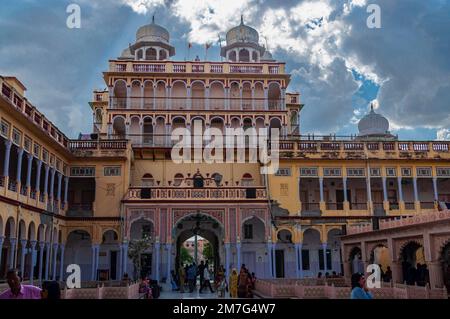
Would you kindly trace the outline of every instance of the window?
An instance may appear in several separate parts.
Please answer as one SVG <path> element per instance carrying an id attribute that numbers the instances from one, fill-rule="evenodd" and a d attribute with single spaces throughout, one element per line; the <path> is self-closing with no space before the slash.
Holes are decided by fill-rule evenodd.
<path id="1" fill-rule="evenodd" d="M 49 155 L 48 150 L 47 151 L 44 147 L 42 153 L 42 158 L 43 162 L 48 163 L 48 159 Z"/>
<path id="2" fill-rule="evenodd" d="M 24 149 L 29 153 L 31 153 L 32 142 L 30 138 L 27 136 L 25 136 L 24 141 Z"/>
<path id="3" fill-rule="evenodd" d="M 33 149 L 33 153 L 36 158 L 39 158 L 40 156 L 40 145 L 35 143 L 34 142 Z"/>
<path id="4" fill-rule="evenodd" d="M 341 168 L 324 168 L 324 176 L 334 176 L 338 177 L 341 176 Z"/>
<path id="5" fill-rule="evenodd" d="M 61 160 L 57 158 L 56 161 L 56 170 L 61 171 Z"/>
<path id="6" fill-rule="evenodd" d="M 411 173 L 411 168 L 401 168 L 401 172 L 402 176 L 409 176 L 413 175 Z"/>
<path id="7" fill-rule="evenodd" d="M 21 145 L 21 143 L 22 135 L 20 131 L 15 128 L 13 128 L 12 140 L 14 144 L 15 144 L 19 146 Z"/>
<path id="8" fill-rule="evenodd" d="M 289 168 L 279 168 L 275 175 L 278 176 L 291 176 L 291 169 Z"/>
<path id="9" fill-rule="evenodd" d="M 365 169 L 363 168 L 348 168 L 347 171 L 347 176 L 352 177 L 364 177 L 365 175 Z"/>
<path id="10" fill-rule="evenodd" d="M 71 167 L 70 171 L 70 175 L 74 177 L 90 177 L 95 176 L 95 167 Z"/>
<path id="11" fill-rule="evenodd" d="M 154 186 L 154 179 L 152 175 L 147 173 L 148 174 L 144 174 L 142 178 L 142 186 L 145 187 L 149 187 Z"/>
<path id="12" fill-rule="evenodd" d="M 184 178 L 183 174 L 179 173 L 177 173 L 174 178 L 174 184 L 172 185 L 176 186 L 180 186 L 182 183 L 184 179 Z"/>
<path id="13" fill-rule="evenodd" d="M 450 167 L 447 168 L 439 167 L 437 169 L 437 176 L 442 177 L 450 177 Z"/>
<path id="14" fill-rule="evenodd" d="M 52 153 L 50 156 L 50 166 L 53 166 L 54 168 L 55 164 L 55 157 Z"/>
<path id="15" fill-rule="evenodd" d="M 104 176 L 120 176 L 121 174 L 121 168 L 120 166 L 116 166 L 114 167 L 104 167 Z"/>
<path id="16" fill-rule="evenodd" d="M 7 122 L 3 120 L 1 121 L 1 125 L 0 130 L 1 128 L 0 134 L 8 139 L 9 137 L 10 124 Z"/>
<path id="17" fill-rule="evenodd" d="M 370 175 L 373 177 L 380 177 L 381 175 L 381 169 L 379 168 L 371 168 L 370 171 Z"/>
<path id="18" fill-rule="evenodd" d="M 432 175 L 431 167 L 418 167 L 417 170 L 417 176 L 420 177 L 431 177 Z"/>
<path id="19" fill-rule="evenodd" d="M 244 239 L 253 239 L 253 225 L 251 224 L 244 224 Z"/>
<path id="20" fill-rule="evenodd" d="M 286 183 L 281 183 L 280 186 L 280 195 L 283 196 L 287 196 L 289 195 L 288 184 Z"/>
<path id="21" fill-rule="evenodd" d="M 386 175 L 390 177 L 395 177 L 397 175 L 396 172 L 396 168 L 386 168 Z"/>
<path id="22" fill-rule="evenodd" d="M 317 167 L 306 167 L 304 168 L 300 168 L 300 175 L 303 176 L 309 176 L 311 177 L 318 176 L 318 171 Z"/>
<path id="23" fill-rule="evenodd" d="M 331 270 L 332 269 L 331 262 L 331 250 L 327 249 L 326 251 L 327 265 L 326 264 L 327 271 Z M 320 270 L 324 270 L 324 258 L 323 249 L 321 249 L 317 252 L 319 252 L 319 266 Z"/>
<path id="24" fill-rule="evenodd" d="M 309 250 L 303 250 L 301 251 L 302 257 L 302 269 L 305 270 L 310 270 L 310 259 Z"/>
<path id="25" fill-rule="evenodd" d="M 254 181 L 251 174 L 247 173 L 245 174 L 244 174 L 241 181 L 241 185 L 244 186 L 251 186 L 253 185 L 253 181 Z"/>

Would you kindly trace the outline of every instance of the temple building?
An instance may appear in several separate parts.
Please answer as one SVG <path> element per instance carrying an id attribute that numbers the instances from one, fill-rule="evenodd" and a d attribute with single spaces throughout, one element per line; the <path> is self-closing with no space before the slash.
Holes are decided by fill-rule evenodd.
<path id="1" fill-rule="evenodd" d="M 302 105 L 298 92 L 287 92 L 290 80 L 285 63 L 277 60 L 259 41 L 258 31 L 243 22 L 226 33 L 226 44 L 220 52 L 225 62 L 171 60 L 175 53 L 168 30 L 153 22 L 138 29 L 135 41 L 116 58 L 109 61 L 109 67 L 103 74 L 106 90 L 96 90 L 90 103 L 93 119 L 92 133 L 75 140 L 69 139 L 25 97 L 26 87 L 15 77 L 0 76 L 0 137 L 0 279 L 9 267 L 18 267 L 26 280 L 64 279 L 66 265 L 80 264 L 83 282 L 103 279 L 120 280 L 125 272 L 136 278 L 143 274 L 163 282 L 180 264 L 180 249 L 188 239 L 198 234 L 214 247 L 214 268 L 223 265 L 227 273 L 244 263 L 259 278 L 294 278 L 315 277 L 320 273 L 343 273 L 351 256 L 340 240 L 350 228 L 370 222 L 374 225 L 393 217 L 408 217 L 435 212 L 450 201 L 450 141 L 401 141 L 389 132 L 389 121 L 372 109 L 358 124 L 359 134 L 347 137 L 302 135 L 300 124 Z M 275 174 L 261 174 L 261 162 L 207 163 L 174 163 L 171 152 L 175 142 L 171 137 L 175 129 L 190 129 L 199 124 L 203 133 L 212 128 L 224 133 L 230 128 L 279 130 L 279 168 Z M 137 273 L 128 252 L 134 240 L 150 238 L 150 247 L 144 252 L 141 273 Z M 442 269 L 449 264 L 448 253 L 424 254 L 423 263 L 439 263 Z M 450 236 L 447 232 L 444 246 L 446 252 Z M 382 260 L 386 267 L 392 262 L 386 258 Z M 424 244 L 418 241 L 417 250 Z"/>

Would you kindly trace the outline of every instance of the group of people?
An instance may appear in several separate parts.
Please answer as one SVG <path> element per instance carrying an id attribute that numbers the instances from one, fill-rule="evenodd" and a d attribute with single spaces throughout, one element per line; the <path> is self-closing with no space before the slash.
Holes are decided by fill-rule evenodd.
<path id="1" fill-rule="evenodd" d="M 217 292 L 219 298 L 224 298 L 228 291 L 231 298 L 253 298 L 253 293 L 256 277 L 254 273 L 250 273 L 243 263 L 241 267 L 239 274 L 236 269 L 233 269 L 227 281 L 225 274 L 225 269 L 221 264 L 215 272 L 211 269 L 208 261 L 202 261 L 198 266 L 194 263 L 187 265 L 181 265 L 176 273 L 173 269 L 171 275 L 172 291 L 178 291 L 182 293 L 186 291 L 193 292 L 197 289 L 197 280 L 199 277 L 199 293 L 203 293 L 205 289 L 210 291 L 212 293 Z"/>
<path id="2" fill-rule="evenodd" d="M 7 276 L 6 276 L 9 289 L 1 293 L 0 294 L 0 299 L 61 299 L 61 291 L 59 283 L 56 281 L 44 281 L 41 288 L 31 285 L 26 285 L 22 284 L 22 279 L 17 269 L 12 269 L 7 272 Z"/>
<path id="3" fill-rule="evenodd" d="M 417 263 L 416 267 L 407 262 L 403 262 L 403 267 L 404 281 L 409 285 L 413 285 L 417 284 L 419 286 L 426 286 L 427 283 L 429 283 L 429 271 L 426 264 L 423 264 Z"/>
<path id="4" fill-rule="evenodd" d="M 236 269 L 232 270 L 229 280 L 230 286 L 230 298 L 253 298 L 253 291 L 255 288 L 256 277 L 254 273 L 250 273 L 246 267 L 244 263 L 241 267 L 239 274 L 238 274 Z"/>
<path id="5" fill-rule="evenodd" d="M 197 278 L 199 278 L 200 284 L 199 289 L 199 293 L 202 293 L 204 289 L 208 289 L 211 293 L 215 293 L 210 281 L 214 281 L 214 287 L 219 293 L 225 286 L 225 272 L 223 266 L 219 267 L 215 274 L 214 273 L 211 268 L 208 261 L 201 261 L 201 263 L 197 266 L 195 262 L 189 265 L 181 265 L 176 273 L 173 269 L 171 272 L 171 283 L 173 291 L 179 291 L 183 293 L 187 290 L 191 293 L 197 289 Z"/>

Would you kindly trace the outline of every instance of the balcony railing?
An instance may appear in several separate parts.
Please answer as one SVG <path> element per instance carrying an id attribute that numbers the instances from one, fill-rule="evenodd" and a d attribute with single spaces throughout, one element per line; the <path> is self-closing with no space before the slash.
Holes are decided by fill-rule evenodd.
<path id="1" fill-rule="evenodd" d="M 146 96 L 144 97 L 138 96 L 132 97 L 110 97 L 110 109 L 116 109 L 120 110 L 127 109 L 137 110 L 141 109 L 146 110 L 235 110 L 258 111 L 279 111 L 284 110 L 284 99 L 245 98 L 218 98 L 212 97 L 208 98 L 204 97 L 160 97 Z"/>
<path id="2" fill-rule="evenodd" d="M 68 209 L 66 215 L 68 217 L 92 217 L 93 215 L 93 203 L 68 203 Z"/>
<path id="3" fill-rule="evenodd" d="M 140 200 L 163 200 L 188 201 L 211 200 L 229 201 L 242 200 L 267 200 L 266 188 L 262 187 L 207 187 L 203 188 L 181 187 L 131 187 L 123 200 L 129 201 Z"/>
<path id="4" fill-rule="evenodd" d="M 71 151 L 80 150 L 95 150 L 99 149 L 110 150 L 116 149 L 123 150 L 127 148 L 127 140 L 113 139 L 115 140 L 71 140 L 69 143 L 69 147 Z"/>
<path id="5" fill-rule="evenodd" d="M 416 156 L 421 157 L 432 152 L 438 154 L 445 156 L 450 152 L 450 141 L 382 141 L 378 142 L 364 141 L 359 141 L 352 137 L 302 135 L 292 135 L 280 141 L 280 149 L 284 151 L 300 152 L 305 153 L 328 153 L 329 155 L 338 154 L 345 157 L 345 154 L 361 156 L 371 157 L 378 152 L 384 152 L 386 157 L 408 158 L 412 156 Z"/>
<path id="6" fill-rule="evenodd" d="M 8 190 L 15 192 L 17 192 L 17 181 L 13 180 L 9 180 L 8 186 Z"/>
<path id="7" fill-rule="evenodd" d="M 367 204 L 366 202 L 362 203 L 356 202 L 351 202 L 350 205 L 350 209 L 353 210 L 366 210 L 368 209 Z"/>
<path id="8" fill-rule="evenodd" d="M 272 75 L 285 74 L 285 64 L 277 62 L 269 63 L 252 63 L 218 62 L 166 61 L 127 61 L 111 60 L 109 71 L 114 72 L 156 73 L 204 73 L 227 74 L 270 74 Z"/>

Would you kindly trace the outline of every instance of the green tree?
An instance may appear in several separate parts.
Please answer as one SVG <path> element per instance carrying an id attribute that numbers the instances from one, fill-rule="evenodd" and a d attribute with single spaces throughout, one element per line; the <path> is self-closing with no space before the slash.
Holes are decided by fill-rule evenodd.
<path id="1" fill-rule="evenodd" d="M 140 276 L 142 266 L 141 263 L 141 257 L 144 252 L 151 246 L 151 240 L 149 237 L 145 236 L 144 238 L 130 241 L 129 246 L 128 253 L 128 257 L 132 260 L 134 268 L 134 277 L 136 280 L 138 276 Z"/>
<path id="2" fill-rule="evenodd" d="M 214 258 L 214 253 L 213 248 L 210 242 L 207 242 L 203 247 L 203 256 L 205 260 L 207 260 L 212 261 Z"/>
<path id="3" fill-rule="evenodd" d="M 188 250 L 183 245 L 180 249 L 180 261 L 182 265 L 187 264 L 191 264 L 193 261 L 193 257 L 190 255 Z"/>

